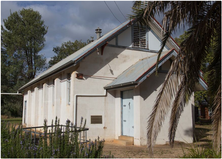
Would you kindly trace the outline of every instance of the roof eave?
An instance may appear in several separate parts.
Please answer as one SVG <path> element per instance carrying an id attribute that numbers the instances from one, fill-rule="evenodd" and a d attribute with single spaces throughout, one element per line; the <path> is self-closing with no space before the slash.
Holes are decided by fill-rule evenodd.
<path id="1" fill-rule="evenodd" d="M 138 84 L 139 83 L 135 81 L 131 81 L 131 82 L 124 83 L 110 86 L 105 86 L 104 89 L 108 90 L 120 88 L 124 87 L 128 87 L 133 86 Z"/>

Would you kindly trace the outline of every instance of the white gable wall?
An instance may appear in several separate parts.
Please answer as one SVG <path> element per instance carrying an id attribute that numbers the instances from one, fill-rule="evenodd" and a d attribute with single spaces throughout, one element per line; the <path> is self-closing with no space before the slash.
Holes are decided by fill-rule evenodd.
<path id="1" fill-rule="evenodd" d="M 153 31 L 149 30 L 148 35 L 148 45 L 150 50 L 155 50 L 159 51 L 159 50 L 161 47 L 161 40 L 157 37 Z M 166 45 L 163 50 L 164 51 L 168 50 L 166 47 Z"/>
<path id="2" fill-rule="evenodd" d="M 117 44 L 118 46 L 133 47 L 133 41 L 132 28 L 134 27 L 130 27 L 128 28 L 116 37 L 112 39 L 109 43 L 110 44 L 115 45 Z M 155 32 L 149 29 L 147 29 L 147 33 L 146 36 L 148 45 L 148 49 L 151 50 L 159 51 L 159 50 L 161 47 L 161 39 L 159 38 L 158 37 L 155 33 Z M 164 51 L 170 50 L 169 49 L 169 47 L 168 49 L 166 45 L 163 50 Z"/>
<path id="3" fill-rule="evenodd" d="M 140 139 L 141 145 L 146 145 L 147 143 L 147 124 L 148 118 L 150 115 L 152 111 L 155 101 L 166 75 L 165 73 L 158 73 L 158 76 L 155 76 L 155 74 L 153 74 L 148 78 L 140 85 L 141 101 L 141 109 L 140 114 L 141 118 L 140 119 L 141 125 L 142 125 L 140 129 L 141 133 Z M 188 104 L 188 106 L 186 106 L 179 122 L 175 139 L 175 141 L 181 141 L 187 143 L 192 143 L 193 141 L 193 132 L 192 113 L 191 106 L 194 102 L 194 97 L 192 96 Z M 156 144 L 165 144 L 169 141 L 168 138 L 169 121 L 170 117 L 170 113 L 169 112 L 164 122 L 160 132 L 158 135 L 157 139 Z"/>

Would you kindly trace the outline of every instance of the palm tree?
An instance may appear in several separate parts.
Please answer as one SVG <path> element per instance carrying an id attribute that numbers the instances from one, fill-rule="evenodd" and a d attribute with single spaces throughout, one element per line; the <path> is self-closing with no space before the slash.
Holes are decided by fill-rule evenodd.
<path id="1" fill-rule="evenodd" d="M 220 148 L 220 139 L 221 129 L 220 125 L 221 113 L 221 85 L 220 81 L 221 77 L 221 70 L 220 66 L 221 62 L 221 2 L 219 1 L 214 2 L 208 1 L 172 1 L 170 2 L 166 1 L 148 2 L 135 2 L 134 5 L 132 18 L 136 18 L 143 25 L 148 25 L 148 21 L 150 21 L 150 17 L 154 17 L 154 15 L 162 13 L 164 14 L 163 21 L 162 20 L 164 33 L 162 41 L 162 46 L 159 52 L 159 58 L 168 39 L 171 35 L 173 31 L 175 31 L 179 28 L 187 25 L 189 26 L 188 33 L 189 36 L 185 38 L 181 44 L 178 55 L 172 64 L 170 69 L 159 93 L 148 121 L 147 132 L 147 138 L 148 148 L 152 154 L 152 149 L 165 117 L 169 110 L 171 110 L 169 133 L 169 140 L 171 145 L 173 146 L 175 134 L 180 116 L 186 104 L 194 91 L 195 83 L 199 81 L 201 64 L 209 51 L 214 51 L 214 60 L 209 68 L 211 81 L 208 88 L 211 92 L 215 94 L 215 109 L 213 114 L 214 134 L 214 139 L 215 143 L 215 147 L 219 152 Z M 212 42 L 214 43 L 213 48 L 212 47 Z M 219 87 L 219 90 L 214 89 Z"/>

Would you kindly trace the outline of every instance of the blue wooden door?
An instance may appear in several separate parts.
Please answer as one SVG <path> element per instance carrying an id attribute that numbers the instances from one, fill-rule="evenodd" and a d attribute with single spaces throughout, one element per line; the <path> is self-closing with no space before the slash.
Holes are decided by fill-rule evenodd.
<path id="1" fill-rule="evenodd" d="M 134 114 L 133 97 L 133 90 L 126 90 L 128 91 L 123 91 L 122 94 L 122 124 L 121 123 L 122 127 L 122 135 L 127 136 L 132 136 L 133 138 L 134 134 Z"/>

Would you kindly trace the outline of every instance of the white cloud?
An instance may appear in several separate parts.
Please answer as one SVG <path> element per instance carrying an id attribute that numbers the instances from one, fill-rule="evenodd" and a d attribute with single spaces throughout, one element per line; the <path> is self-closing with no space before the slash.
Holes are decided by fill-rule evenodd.
<path id="1" fill-rule="evenodd" d="M 10 14 L 10 8 L 12 12 L 20 10 L 23 8 L 31 8 L 41 14 L 45 25 L 48 26 L 48 31 L 45 37 L 46 40 L 44 49 L 39 54 L 44 54 L 47 59 L 55 55 L 52 50 L 56 46 L 61 46 L 62 43 L 68 41 L 82 40 L 84 42 L 92 36 L 95 38 L 96 37 L 95 30 L 99 26 L 102 30 L 102 35 L 103 35 L 116 27 L 120 24 L 115 18 L 109 10 L 103 1 L 44 1 L 29 1 L 21 2 L 5 1 L 1 3 L 1 11 L 2 15 L 1 20 L 7 18 Z M 132 2 L 117 2 L 119 7 L 125 15 L 130 13 Z M 121 22 L 125 21 L 124 17 L 120 13 L 116 7 L 114 2 L 111 1 L 107 3 Z"/>
<path id="2" fill-rule="evenodd" d="M 7 19 L 7 18 L 10 14 L 10 10 L 11 12 L 12 13 L 14 12 L 22 9 L 22 7 L 20 7 L 17 5 L 18 4 L 11 1 L 2 1 L 1 4 L 1 23 L 3 23 L 3 19 Z"/>

